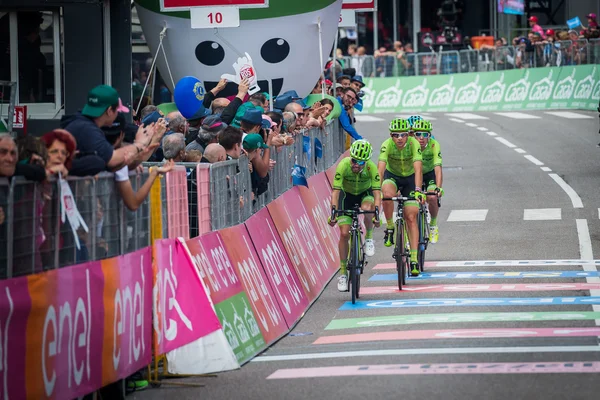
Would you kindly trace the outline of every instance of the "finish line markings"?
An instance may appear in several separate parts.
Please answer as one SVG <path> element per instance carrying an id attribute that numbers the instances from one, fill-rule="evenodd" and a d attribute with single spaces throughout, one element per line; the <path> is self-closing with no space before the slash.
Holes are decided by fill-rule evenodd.
<path id="1" fill-rule="evenodd" d="M 576 362 L 562 361 L 558 362 L 500 363 L 464 363 L 442 364 L 405 364 L 371 365 L 342 366 L 328 367 L 279 369 L 266 379 L 289 379 L 335 377 L 386 375 L 428 375 L 451 374 L 523 374 L 566 373 L 600 373 L 600 362 Z"/>
<path id="2" fill-rule="evenodd" d="M 571 321 L 594 320 L 600 318 L 600 312 L 584 312 L 501 312 L 467 313 L 426 314 L 414 315 L 400 315 L 354 318 L 336 319 L 331 321 L 324 330 L 334 330 L 360 328 L 367 328 L 387 326 L 426 324 L 437 324 L 483 322 L 485 323 L 494 322 L 508 322 Z"/>
<path id="3" fill-rule="evenodd" d="M 405 285 L 401 292 L 397 286 L 370 287 L 361 287 L 361 294 L 372 295 L 380 294 L 421 292 L 425 293 L 440 292 L 448 293 L 457 292 L 497 292 L 538 291 L 571 291 L 600 290 L 600 283 L 567 283 L 547 284 L 489 284 L 439 285 Z"/>
<path id="4" fill-rule="evenodd" d="M 376 301 L 356 301 L 355 305 L 350 302 L 345 302 L 338 310 L 359 310 L 389 308 L 406 308 L 429 307 L 454 307 L 467 306 L 471 307 L 484 306 L 529 306 L 582 305 L 600 305 L 600 297 L 596 296 L 585 296 L 581 297 L 545 297 L 537 298 L 533 297 L 519 298 L 434 298 L 412 299 L 403 299 Z"/>
<path id="5" fill-rule="evenodd" d="M 532 271 L 530 272 L 464 272 L 456 273 L 434 272 L 435 273 L 425 272 L 416 277 L 408 277 L 407 282 L 413 282 L 436 279 L 513 279 L 536 278 L 581 278 L 600 277 L 600 271 Z M 368 281 L 397 281 L 397 274 L 374 274 Z"/>
<path id="6" fill-rule="evenodd" d="M 351 343 L 382 341 L 438 340 L 451 339 L 513 338 L 569 337 L 596 337 L 600 336 L 600 327 L 585 327 L 577 328 L 564 327 L 560 328 L 509 328 L 487 329 L 462 329 L 440 330 L 421 330 L 377 332 L 329 336 L 322 336 L 313 342 L 314 345 Z"/>
<path id="7" fill-rule="evenodd" d="M 433 268 L 460 267 L 502 267 L 525 266 L 578 266 L 594 264 L 600 267 L 600 260 L 586 259 L 588 260 L 580 259 L 567 259 L 565 260 L 487 260 L 465 261 L 433 261 L 425 262 L 425 267 Z M 396 269 L 396 263 L 384 263 L 376 265 L 373 270 Z"/>
<path id="8" fill-rule="evenodd" d="M 440 348 L 395 349 L 371 350 L 336 352 L 330 352 L 308 353 L 284 355 L 262 356 L 257 357 L 251 360 L 251 362 L 267 362 L 288 361 L 341 358 L 360 357 L 371 357 L 417 355 L 443 355 L 466 354 L 509 354 L 552 353 L 591 353 L 600 352 L 600 346 L 548 346 L 514 347 L 492 347 Z"/>

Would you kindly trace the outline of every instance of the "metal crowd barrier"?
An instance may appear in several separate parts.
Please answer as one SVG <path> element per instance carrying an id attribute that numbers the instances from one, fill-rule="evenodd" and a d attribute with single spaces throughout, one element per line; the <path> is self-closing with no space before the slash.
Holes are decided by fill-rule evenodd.
<path id="1" fill-rule="evenodd" d="M 522 68 L 532 68 L 556 66 L 592 64 L 600 64 L 600 39 L 581 39 L 576 41 L 561 41 L 536 43 L 528 49 L 524 45 L 495 47 L 485 47 L 478 49 L 469 49 L 435 52 L 405 53 L 399 58 L 396 53 L 391 52 L 375 56 L 366 56 L 342 57 L 345 67 L 353 67 L 357 69 L 357 74 L 367 77 L 385 77 L 420 76 L 474 72 L 498 71 Z"/>
<path id="2" fill-rule="evenodd" d="M 128 210 L 122 202 L 115 186 L 113 173 L 102 173 L 96 177 L 76 178 L 67 178 L 77 207 L 88 228 L 88 233 L 82 227 L 76 231 L 81 246 L 77 247 L 71 227 L 66 219 L 63 224 L 61 216 L 59 185 L 57 181 L 38 183 L 27 181 L 19 177 L 13 178 L 10 182 L 5 178 L 0 178 L 0 267 L 0 279 L 15 277 L 85 262 L 104 259 L 131 252 L 150 245 L 150 212 L 148 199 L 134 212 Z M 148 176 L 148 171 L 142 173 L 130 172 L 130 180 L 136 192 Z"/>

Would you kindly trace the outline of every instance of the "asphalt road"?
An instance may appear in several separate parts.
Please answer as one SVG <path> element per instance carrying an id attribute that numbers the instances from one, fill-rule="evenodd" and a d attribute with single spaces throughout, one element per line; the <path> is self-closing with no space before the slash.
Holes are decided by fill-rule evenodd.
<path id="1" fill-rule="evenodd" d="M 392 399 L 600 399 L 600 326 L 599 305 L 591 305 L 600 294 L 600 278 L 576 276 L 576 272 L 594 274 L 600 263 L 556 260 L 593 260 L 600 248 L 600 155 L 597 113 L 579 111 L 561 116 L 529 111 L 524 115 L 485 113 L 458 115 L 432 113 L 435 138 L 441 143 L 444 160 L 444 196 L 439 218 L 440 241 L 428 249 L 426 271 L 435 277 L 409 280 L 409 291 L 393 291 L 395 269 L 372 269 L 392 262 L 391 250 L 382 245 L 383 230 L 375 232 L 376 250 L 362 279 L 362 305 L 342 307 L 350 300 L 350 293 L 338 293 L 334 279 L 292 332 L 240 370 L 205 378 L 188 378 L 181 382 L 200 384 L 204 387 L 182 387 L 167 385 L 131 396 L 136 399 L 239 399 L 360 399 L 369 398 Z M 388 137 L 387 125 L 393 115 L 380 114 L 362 117 L 357 130 L 377 146 Z M 363 292 L 374 287 L 383 287 L 377 295 Z M 475 260 L 489 261 L 486 265 L 464 263 Z M 557 274 L 535 273 L 541 271 L 563 271 Z M 500 260 L 523 260 L 519 264 Z"/>

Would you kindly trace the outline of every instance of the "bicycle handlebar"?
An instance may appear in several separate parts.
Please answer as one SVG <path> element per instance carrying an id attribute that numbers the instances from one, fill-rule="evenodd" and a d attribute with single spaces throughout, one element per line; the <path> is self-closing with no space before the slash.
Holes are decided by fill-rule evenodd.
<path id="1" fill-rule="evenodd" d="M 348 216 L 352 217 L 356 215 L 367 214 L 376 214 L 376 212 L 374 211 L 366 211 L 361 209 L 357 210 L 355 209 L 351 209 L 353 210 L 332 210 L 332 214 L 336 216 Z"/>

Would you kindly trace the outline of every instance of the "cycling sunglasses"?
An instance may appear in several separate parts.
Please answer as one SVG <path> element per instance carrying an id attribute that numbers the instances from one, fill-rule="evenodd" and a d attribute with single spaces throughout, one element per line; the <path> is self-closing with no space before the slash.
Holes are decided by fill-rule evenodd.
<path id="1" fill-rule="evenodd" d="M 408 136 L 408 133 L 405 132 L 401 133 L 395 132 L 393 132 L 389 135 L 393 138 L 403 138 Z"/>
<path id="2" fill-rule="evenodd" d="M 429 138 L 431 135 L 431 133 L 427 132 L 414 132 L 414 135 L 417 137 Z"/>
<path id="3" fill-rule="evenodd" d="M 362 161 L 354 159 L 351 159 L 352 163 L 352 164 L 360 166 L 364 166 L 366 163 L 366 161 Z"/>

